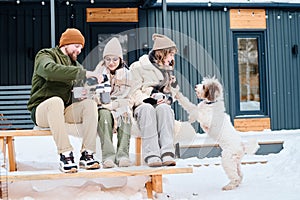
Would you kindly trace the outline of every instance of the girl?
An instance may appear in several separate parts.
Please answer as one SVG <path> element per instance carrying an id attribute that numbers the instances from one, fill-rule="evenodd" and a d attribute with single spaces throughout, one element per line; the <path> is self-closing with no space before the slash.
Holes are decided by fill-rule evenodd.
<path id="1" fill-rule="evenodd" d="M 130 89 L 129 83 L 130 79 L 129 69 L 123 60 L 123 55 L 121 45 L 117 38 L 113 37 L 106 45 L 103 52 L 103 60 L 99 62 L 95 70 L 96 74 L 103 74 L 99 77 L 107 77 L 111 87 L 110 96 L 110 103 L 101 103 L 101 98 L 100 98 L 98 114 L 99 114 L 98 127 L 98 132 L 101 142 L 103 166 L 105 168 L 112 168 L 117 165 L 120 167 L 126 167 L 131 165 L 131 162 L 129 158 L 129 146 L 130 140 L 131 122 L 129 104 L 129 100 L 128 96 Z M 112 138 L 114 132 L 117 133 L 118 142 L 116 152 L 114 148 Z M 102 80 L 98 81 L 102 83 Z"/>
<path id="2" fill-rule="evenodd" d="M 154 41 L 153 47 L 149 54 L 150 55 L 144 55 L 131 65 L 130 68 L 132 75 L 132 86 L 131 91 L 134 113 L 134 117 L 137 121 L 142 139 L 142 150 L 144 159 L 148 166 L 152 167 L 167 166 L 173 166 L 177 164 L 174 159 L 175 155 L 175 149 L 173 143 L 174 113 L 170 105 L 172 102 L 172 92 L 171 88 L 176 86 L 175 79 L 173 75 L 174 63 L 174 57 L 177 51 L 175 43 L 166 36 L 154 33 L 152 37 Z"/>

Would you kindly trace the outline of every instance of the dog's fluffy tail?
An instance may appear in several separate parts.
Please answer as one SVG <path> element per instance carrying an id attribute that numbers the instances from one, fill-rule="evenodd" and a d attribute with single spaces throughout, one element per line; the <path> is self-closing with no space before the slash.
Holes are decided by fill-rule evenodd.
<path id="1" fill-rule="evenodd" d="M 250 139 L 248 141 L 243 143 L 245 152 L 247 154 L 255 154 L 259 147 L 260 147 L 256 139 L 254 138 Z"/>

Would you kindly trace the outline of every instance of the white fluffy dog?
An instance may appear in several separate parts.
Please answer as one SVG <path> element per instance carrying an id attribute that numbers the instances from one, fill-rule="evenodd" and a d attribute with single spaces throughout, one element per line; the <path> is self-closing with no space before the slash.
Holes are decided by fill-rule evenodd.
<path id="1" fill-rule="evenodd" d="M 204 78 L 201 84 L 195 85 L 195 91 L 198 98 L 203 100 L 197 105 L 192 103 L 179 92 L 175 96 L 179 103 L 189 114 L 189 121 L 193 123 L 196 119 L 200 124 L 203 130 L 211 137 L 218 142 L 222 150 L 222 166 L 227 175 L 230 180 L 230 182 L 221 189 L 226 190 L 230 190 L 239 186 L 243 178 L 241 170 L 241 160 L 245 153 L 255 153 L 258 147 L 257 141 L 254 141 L 245 146 L 240 136 L 231 123 L 230 118 L 225 112 L 225 108 L 223 98 L 223 87 L 217 79 L 213 78 Z"/>

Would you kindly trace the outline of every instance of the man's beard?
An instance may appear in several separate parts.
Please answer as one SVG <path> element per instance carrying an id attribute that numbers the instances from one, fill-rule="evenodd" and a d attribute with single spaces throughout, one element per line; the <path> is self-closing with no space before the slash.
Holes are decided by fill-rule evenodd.
<path id="1" fill-rule="evenodd" d="M 76 61 L 77 59 L 77 55 L 74 51 L 70 51 L 68 50 L 70 49 L 66 48 L 67 55 L 69 56 L 72 61 Z"/>
<path id="2" fill-rule="evenodd" d="M 68 53 L 68 54 L 72 61 L 76 61 L 77 59 L 77 54 L 75 53 Z"/>

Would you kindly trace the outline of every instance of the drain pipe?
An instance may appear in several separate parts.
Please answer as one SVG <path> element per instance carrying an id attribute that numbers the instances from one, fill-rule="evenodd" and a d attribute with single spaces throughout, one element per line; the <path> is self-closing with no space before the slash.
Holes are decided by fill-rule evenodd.
<path id="1" fill-rule="evenodd" d="M 166 0 L 162 0 L 162 20 L 163 20 L 162 22 L 163 34 L 165 34 L 164 28 L 165 29 L 167 25 L 167 5 Z"/>
<path id="2" fill-rule="evenodd" d="M 55 47 L 55 0 L 50 0 L 50 13 L 51 29 L 51 47 Z"/>

